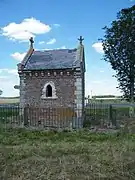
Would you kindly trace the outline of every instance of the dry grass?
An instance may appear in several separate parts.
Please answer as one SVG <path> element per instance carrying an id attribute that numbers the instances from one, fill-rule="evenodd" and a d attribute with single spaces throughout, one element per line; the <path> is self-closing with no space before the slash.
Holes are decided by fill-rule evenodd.
<path id="1" fill-rule="evenodd" d="M 9 130 L 5 132 L 1 130 L 0 135 L 0 179 L 5 180 L 96 180 L 101 179 L 112 180 L 116 179 L 129 180 L 135 179 L 135 142 L 134 144 L 135 137 L 134 135 L 130 136 L 122 136 L 99 134 L 91 134 L 88 132 L 81 131 L 79 132 L 43 132 L 33 131 L 29 132 L 25 130 Z"/>
<path id="2" fill-rule="evenodd" d="M 19 98 L 0 98 L 0 104 L 8 104 L 19 103 Z"/>

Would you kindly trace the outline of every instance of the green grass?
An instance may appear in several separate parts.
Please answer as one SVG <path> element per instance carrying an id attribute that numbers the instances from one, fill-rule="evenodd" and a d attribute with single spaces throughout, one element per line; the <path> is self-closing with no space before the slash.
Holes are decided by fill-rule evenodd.
<path id="1" fill-rule="evenodd" d="M 83 180 L 87 179 L 91 180 L 102 179 L 112 180 L 117 179 L 127 180 L 130 179 L 134 179 L 135 175 L 135 136 L 133 135 L 115 136 L 117 135 L 96 134 L 92 134 L 87 131 L 73 132 L 44 132 L 20 130 L 12 130 L 2 131 L 1 129 L 0 136 L 0 179 L 4 179 L 8 180 L 12 179 L 17 180 L 40 180 L 44 179 L 53 180 L 59 179 L 72 180 Z"/>

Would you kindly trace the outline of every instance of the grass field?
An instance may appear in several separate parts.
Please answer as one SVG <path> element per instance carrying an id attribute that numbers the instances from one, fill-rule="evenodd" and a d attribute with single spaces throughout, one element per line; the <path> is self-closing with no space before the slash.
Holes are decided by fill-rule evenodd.
<path id="1" fill-rule="evenodd" d="M 10 104 L 19 103 L 19 98 L 18 97 L 16 98 L 0 98 L 0 104 Z"/>
<path id="2" fill-rule="evenodd" d="M 104 99 L 100 100 L 96 99 L 97 100 L 91 100 L 88 102 L 92 103 L 99 103 L 108 104 L 115 103 L 119 104 L 128 103 L 126 101 L 122 101 L 118 99 L 113 100 L 115 99 L 111 99 L 107 98 L 109 99 Z M 19 103 L 19 97 L 0 97 L 0 104 L 6 104 L 9 103 L 7 104 L 12 103 Z M 87 103 L 88 101 L 89 100 L 86 101 Z"/>
<path id="3" fill-rule="evenodd" d="M 41 132 L 21 130 L 9 130 L 5 132 L 1 130 L 0 135 L 0 179 L 11 180 L 65 180 L 96 180 L 100 179 L 113 180 L 115 179 L 130 180 L 134 179 L 135 175 L 135 135 L 129 136 L 122 135 L 118 136 L 114 135 L 98 134 L 91 134 L 87 131 L 73 132 Z"/>

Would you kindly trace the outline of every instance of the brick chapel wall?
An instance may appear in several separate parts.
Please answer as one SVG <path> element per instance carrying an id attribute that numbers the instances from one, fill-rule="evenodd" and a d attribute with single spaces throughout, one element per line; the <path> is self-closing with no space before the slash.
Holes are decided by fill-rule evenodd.
<path id="1" fill-rule="evenodd" d="M 26 73 L 25 76 L 20 76 L 20 86 L 21 84 L 20 93 L 20 103 L 21 107 L 25 107 L 28 103 L 30 107 L 42 107 L 40 108 L 52 107 L 56 108 L 57 107 L 73 107 L 75 102 L 75 97 L 74 93 L 75 89 L 75 81 L 73 72 L 49 72 L 44 72 L 41 76 L 41 72 L 36 72 L 32 73 Z M 43 88 L 45 84 L 49 82 L 50 81 L 51 81 L 55 84 L 56 92 L 57 99 L 42 99 L 41 97 Z"/>
<path id="2" fill-rule="evenodd" d="M 73 122 L 73 117 L 77 117 L 81 118 L 82 114 L 82 87 L 82 77 L 80 72 L 77 73 L 72 71 L 66 71 L 64 72 L 46 72 L 42 73 L 40 72 L 36 72 L 30 73 L 28 72 L 20 76 L 20 84 L 22 85 L 20 89 L 20 93 L 21 97 L 20 100 L 20 104 L 23 108 L 29 104 L 30 108 L 36 107 L 40 109 L 34 109 L 30 110 L 28 114 L 28 118 L 30 121 L 30 125 L 39 126 L 37 125 L 42 124 L 43 127 L 50 126 L 67 126 L 69 127 Z M 55 84 L 56 92 L 57 99 L 43 99 L 41 98 L 44 85 L 51 81 Z M 78 127 L 79 123 L 78 119 L 74 126 Z M 45 109 L 49 107 L 53 108 L 51 109 Z M 63 111 L 63 107 L 65 108 Z M 44 108 L 43 110 L 40 108 Z M 58 110 L 56 109 L 59 108 Z"/>

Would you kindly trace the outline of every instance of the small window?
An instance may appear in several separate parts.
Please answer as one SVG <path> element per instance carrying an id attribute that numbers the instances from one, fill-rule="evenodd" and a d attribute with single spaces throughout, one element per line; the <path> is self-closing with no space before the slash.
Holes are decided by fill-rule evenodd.
<path id="1" fill-rule="evenodd" d="M 44 86 L 42 90 L 42 93 L 41 98 L 44 99 L 57 99 L 58 98 L 56 94 L 56 90 L 55 85 L 52 81 L 48 82 L 44 85 Z"/>
<path id="2" fill-rule="evenodd" d="M 52 97 L 52 89 L 51 85 L 47 85 L 46 90 L 46 97 Z"/>

